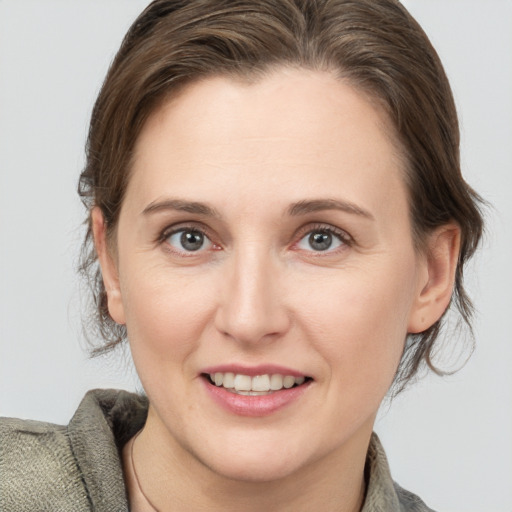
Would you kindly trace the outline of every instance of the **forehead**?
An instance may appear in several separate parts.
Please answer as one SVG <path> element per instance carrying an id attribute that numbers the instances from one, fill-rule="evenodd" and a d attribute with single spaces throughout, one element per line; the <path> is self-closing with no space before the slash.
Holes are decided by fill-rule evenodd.
<path id="1" fill-rule="evenodd" d="M 382 200 L 366 188 L 391 193 L 391 188 L 403 188 L 401 159 L 392 138 L 389 120 L 377 104 L 331 74 L 294 69 L 281 69 L 254 83 L 241 82 L 228 77 L 211 77 L 185 87 L 177 96 L 165 103 L 152 114 L 143 128 L 135 147 L 133 170 L 127 196 L 135 190 L 141 202 L 154 200 L 167 189 L 200 200 L 223 200 L 227 193 L 236 193 L 237 197 L 261 195 L 263 199 L 274 194 L 276 186 L 289 196 L 286 200 L 299 201 L 305 193 L 323 196 L 334 190 L 363 202 L 362 206 L 370 207 Z"/>

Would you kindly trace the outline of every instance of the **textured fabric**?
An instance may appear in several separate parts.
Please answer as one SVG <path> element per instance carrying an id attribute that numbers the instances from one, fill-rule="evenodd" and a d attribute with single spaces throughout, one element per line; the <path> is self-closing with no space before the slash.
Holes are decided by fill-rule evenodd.
<path id="1" fill-rule="evenodd" d="M 124 391 L 105 390 L 95 390 L 86 394 L 74 416 L 67 427 L 47 423 L 0 418 L 0 512 L 91 511 L 98 512 L 117 512 L 128 511 L 128 507 L 120 457 L 120 450 L 126 441 L 142 428 L 147 414 L 147 399 Z"/>
<path id="2" fill-rule="evenodd" d="M 0 419 L 0 512 L 32 512 L 59 511 L 74 512 L 92 510 L 96 512 L 118 512 L 129 511 L 123 477 L 120 453 L 122 447 L 144 424 L 147 414 L 147 399 L 124 391 L 106 390 L 95 390 L 87 394 L 67 427 L 46 423 L 4 418 Z M 432 512 L 417 496 L 404 490 L 394 483 L 391 477 L 386 457 L 378 437 L 374 434 L 371 440 L 366 462 L 367 492 L 362 512 Z"/>
<path id="3" fill-rule="evenodd" d="M 402 488 L 392 480 L 388 463 L 384 450 L 375 432 L 372 436 L 367 455 L 366 464 L 367 485 L 366 496 L 363 508 L 361 512 L 386 512 L 390 511 L 403 512 L 435 512 L 428 508 L 425 504 L 418 496 Z"/>

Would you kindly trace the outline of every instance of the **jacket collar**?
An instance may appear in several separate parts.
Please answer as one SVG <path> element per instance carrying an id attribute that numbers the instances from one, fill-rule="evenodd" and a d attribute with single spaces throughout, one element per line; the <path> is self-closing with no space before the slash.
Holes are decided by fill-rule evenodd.
<path id="1" fill-rule="evenodd" d="M 68 426 L 67 431 L 74 456 L 82 473 L 84 482 L 89 495 L 93 510 L 128 510 L 128 504 L 122 469 L 121 452 L 123 445 L 142 428 L 146 420 L 148 407 L 148 401 L 146 397 L 118 390 L 92 390 L 87 393 Z M 426 512 L 430 511 L 418 497 L 402 489 L 393 482 L 385 452 L 376 434 L 372 434 L 367 455 L 365 473 L 367 484 L 365 501 L 361 512 L 387 512 L 396 511 Z"/>
<path id="2" fill-rule="evenodd" d="M 109 390 L 92 390 L 86 394 L 68 426 L 68 434 L 72 450 L 83 477 L 93 510 L 128 510 L 128 504 L 124 481 L 120 451 L 127 440 L 143 427 L 147 414 L 148 403 L 146 398 L 125 391 Z"/>

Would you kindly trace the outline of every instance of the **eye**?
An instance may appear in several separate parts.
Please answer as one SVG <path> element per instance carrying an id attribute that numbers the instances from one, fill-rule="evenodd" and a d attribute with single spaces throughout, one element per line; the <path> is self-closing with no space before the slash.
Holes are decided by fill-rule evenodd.
<path id="1" fill-rule="evenodd" d="M 179 252 L 196 252 L 202 250 L 208 249 L 213 247 L 213 244 L 210 240 L 204 233 L 197 229 L 183 228 L 167 235 L 166 240 L 171 247 Z"/>
<path id="2" fill-rule="evenodd" d="M 342 246 L 347 244 L 346 236 L 333 230 L 332 228 L 323 227 L 317 229 L 311 230 L 298 241 L 297 247 L 302 250 L 318 252 L 331 252 Z"/>

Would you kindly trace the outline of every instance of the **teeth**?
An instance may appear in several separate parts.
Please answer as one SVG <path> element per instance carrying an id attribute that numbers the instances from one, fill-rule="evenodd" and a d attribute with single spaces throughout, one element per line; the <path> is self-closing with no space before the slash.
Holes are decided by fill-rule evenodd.
<path id="1" fill-rule="evenodd" d="M 264 391 L 232 391 L 235 393 L 240 395 L 251 396 L 258 396 L 270 394 L 268 392 Z"/>
<path id="2" fill-rule="evenodd" d="M 259 376 L 256 376 L 252 378 L 252 391 L 268 391 L 270 388 L 270 379 L 269 375 L 263 375 Z"/>
<path id="3" fill-rule="evenodd" d="M 300 385 L 304 383 L 306 379 L 304 376 L 296 377 L 288 375 L 284 376 L 279 374 L 267 374 L 251 377 L 243 374 L 225 373 L 218 372 L 210 375 L 211 381 L 218 387 L 223 387 L 239 394 L 252 396 L 265 394 L 280 390 L 284 388 L 289 389 L 296 385 Z"/>
<path id="4" fill-rule="evenodd" d="M 295 378 L 292 376 L 285 376 L 283 379 L 283 386 L 287 389 L 291 388 L 295 383 Z"/>
<path id="5" fill-rule="evenodd" d="M 271 376 L 270 381 L 270 389 L 273 390 L 280 390 L 283 386 L 283 378 L 280 374 L 275 374 Z"/>
<path id="6" fill-rule="evenodd" d="M 250 376 L 243 375 L 239 374 L 237 374 L 234 379 L 234 387 L 236 391 L 251 391 L 252 385 L 252 380 Z"/>
<path id="7" fill-rule="evenodd" d="M 223 386 L 226 388 L 231 389 L 235 387 L 235 375 L 232 373 L 225 373 L 223 379 Z"/>

